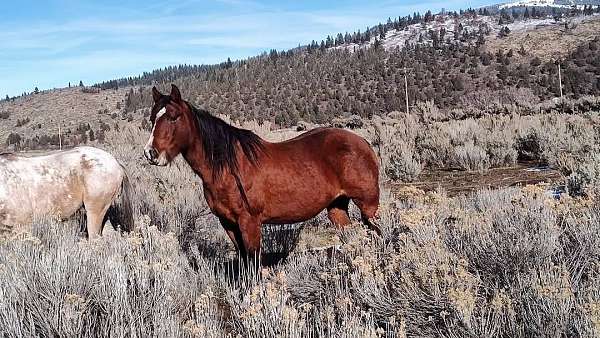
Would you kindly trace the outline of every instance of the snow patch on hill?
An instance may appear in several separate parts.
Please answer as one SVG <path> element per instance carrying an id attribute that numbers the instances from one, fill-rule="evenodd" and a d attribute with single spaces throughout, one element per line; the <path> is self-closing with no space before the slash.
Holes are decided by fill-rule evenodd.
<path id="1" fill-rule="evenodd" d="M 499 26 L 497 17 L 487 16 L 478 16 L 474 18 L 462 19 L 457 19 L 448 15 L 438 15 L 434 21 L 426 23 L 414 24 L 409 26 L 405 29 L 399 30 L 392 29 L 387 32 L 384 39 L 380 40 L 378 35 L 371 37 L 370 41 L 362 44 L 351 43 L 330 48 L 333 49 L 345 49 L 351 51 L 369 47 L 373 45 L 377 39 L 386 50 L 398 48 L 402 49 L 408 44 L 432 44 L 430 31 L 438 32 L 443 28 L 445 32 L 442 43 L 455 42 L 455 36 L 454 31 L 458 29 L 461 24 L 463 29 L 459 33 L 459 40 L 463 31 L 476 32 L 483 28 L 493 36 L 497 35 L 503 27 L 508 27 L 511 32 L 515 32 L 532 31 L 546 27 L 564 25 L 566 18 L 556 22 L 552 17 L 538 18 L 533 18 L 526 20 L 521 20 Z M 567 19 L 571 24 L 576 24 L 597 18 L 599 14 L 595 14 L 590 16 L 581 16 Z"/>
<path id="2" fill-rule="evenodd" d="M 431 44 L 432 42 L 429 32 L 432 31 L 439 32 L 442 28 L 446 31 L 442 41 L 454 42 L 455 38 L 454 31 L 459 29 L 459 25 L 462 25 L 462 29 L 470 32 L 474 31 L 478 31 L 480 27 L 486 27 L 490 28 L 496 25 L 496 19 L 486 16 L 477 16 L 476 18 L 462 19 L 457 19 L 448 15 L 438 15 L 434 21 L 415 24 L 409 26 L 402 30 L 398 30 L 392 29 L 387 32 L 384 39 L 380 41 L 385 49 L 403 48 L 407 43 L 412 44 Z M 360 44 L 352 43 L 334 47 L 330 49 L 346 49 L 352 51 L 355 49 L 364 48 L 371 46 L 375 43 L 376 39 L 379 40 L 379 36 L 373 36 L 368 43 Z M 461 31 L 459 35 L 459 39 L 463 32 Z"/>
<path id="3" fill-rule="evenodd" d="M 584 5 L 577 4 L 572 0 L 565 1 L 547 0 L 520 0 L 518 1 L 512 2 L 499 5 L 499 9 L 506 9 L 516 7 L 543 7 L 566 8 L 571 8 L 575 6 L 580 9 L 584 9 Z"/>

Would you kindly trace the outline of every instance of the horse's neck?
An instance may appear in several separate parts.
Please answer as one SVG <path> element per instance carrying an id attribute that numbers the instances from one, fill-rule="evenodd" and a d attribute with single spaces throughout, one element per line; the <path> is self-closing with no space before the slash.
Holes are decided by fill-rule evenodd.
<path id="1" fill-rule="evenodd" d="M 193 140 L 191 144 L 182 155 L 186 161 L 194 171 L 195 173 L 199 175 L 202 180 L 204 184 L 212 184 L 214 179 L 213 172 L 209 165 L 206 159 L 202 144 L 202 140 L 198 137 Z"/>

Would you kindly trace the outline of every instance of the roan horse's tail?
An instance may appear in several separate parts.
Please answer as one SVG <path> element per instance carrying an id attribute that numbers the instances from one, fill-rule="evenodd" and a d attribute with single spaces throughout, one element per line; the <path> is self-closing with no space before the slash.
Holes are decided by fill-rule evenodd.
<path id="1" fill-rule="evenodd" d="M 121 184 L 121 190 L 119 194 L 112 203 L 107 212 L 107 217 L 116 230 L 118 226 L 123 231 L 129 232 L 134 230 L 134 215 L 131 197 L 131 185 L 126 171 L 122 164 L 120 164 L 124 174 Z"/>

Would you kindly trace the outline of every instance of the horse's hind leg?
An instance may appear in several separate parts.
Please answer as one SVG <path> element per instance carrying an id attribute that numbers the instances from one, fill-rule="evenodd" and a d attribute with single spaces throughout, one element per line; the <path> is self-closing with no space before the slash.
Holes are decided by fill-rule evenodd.
<path id="1" fill-rule="evenodd" d="M 363 199 L 357 198 L 353 198 L 353 201 L 357 206 L 360 210 L 363 223 L 371 230 L 375 231 L 379 235 L 381 236 L 382 232 L 380 227 L 375 220 L 377 211 L 379 206 L 379 200 L 378 196 L 372 196 L 374 197 Z"/>
<path id="2" fill-rule="evenodd" d="M 108 208 L 104 209 L 93 208 L 89 209 L 86 205 L 87 230 L 89 239 L 95 238 L 101 236 L 104 225 L 104 216 Z"/>
<path id="3" fill-rule="evenodd" d="M 350 219 L 348 215 L 348 207 L 350 199 L 345 196 L 340 196 L 333 201 L 327 208 L 328 212 L 328 217 L 333 224 L 338 228 L 342 229 L 346 226 L 351 223 Z"/>
<path id="4" fill-rule="evenodd" d="M 102 235 L 102 233 L 105 221 L 105 216 L 110 206 L 111 199 L 106 200 L 96 201 L 89 201 L 91 200 L 84 201 L 84 206 L 86 211 L 87 225 L 88 238 L 90 239 L 98 237 Z"/>

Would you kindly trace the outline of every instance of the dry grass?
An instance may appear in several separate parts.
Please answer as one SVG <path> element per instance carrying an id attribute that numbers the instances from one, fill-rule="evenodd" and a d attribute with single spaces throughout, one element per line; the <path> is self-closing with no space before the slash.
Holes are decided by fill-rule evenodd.
<path id="1" fill-rule="evenodd" d="M 78 237 L 73 224 L 57 224 L 47 221 L 35 223 L 32 232 L 16 236 L 0 244 L 0 333 L 7 336 L 183 336 L 210 337 L 377 337 L 430 336 L 543 337 L 573 334 L 592 337 L 597 333 L 599 292 L 598 288 L 600 228 L 600 213 L 595 203 L 568 199 L 557 201 L 548 197 L 542 189 L 485 191 L 458 199 L 448 199 L 441 195 L 407 194 L 401 200 L 387 199 L 382 217 L 385 235 L 381 239 L 356 225 L 338 234 L 339 248 L 328 251 L 296 253 L 282 264 L 258 272 L 244 271 L 232 277 L 226 248 L 215 246 L 211 255 L 197 251 L 184 251 L 176 233 L 143 224 L 136 233 L 123 236 L 110 232 L 92 243 Z M 219 229 L 215 222 L 196 224 L 195 232 Z M 197 245 L 210 241 L 199 236 Z M 399 231 L 407 226 L 411 232 Z"/>

